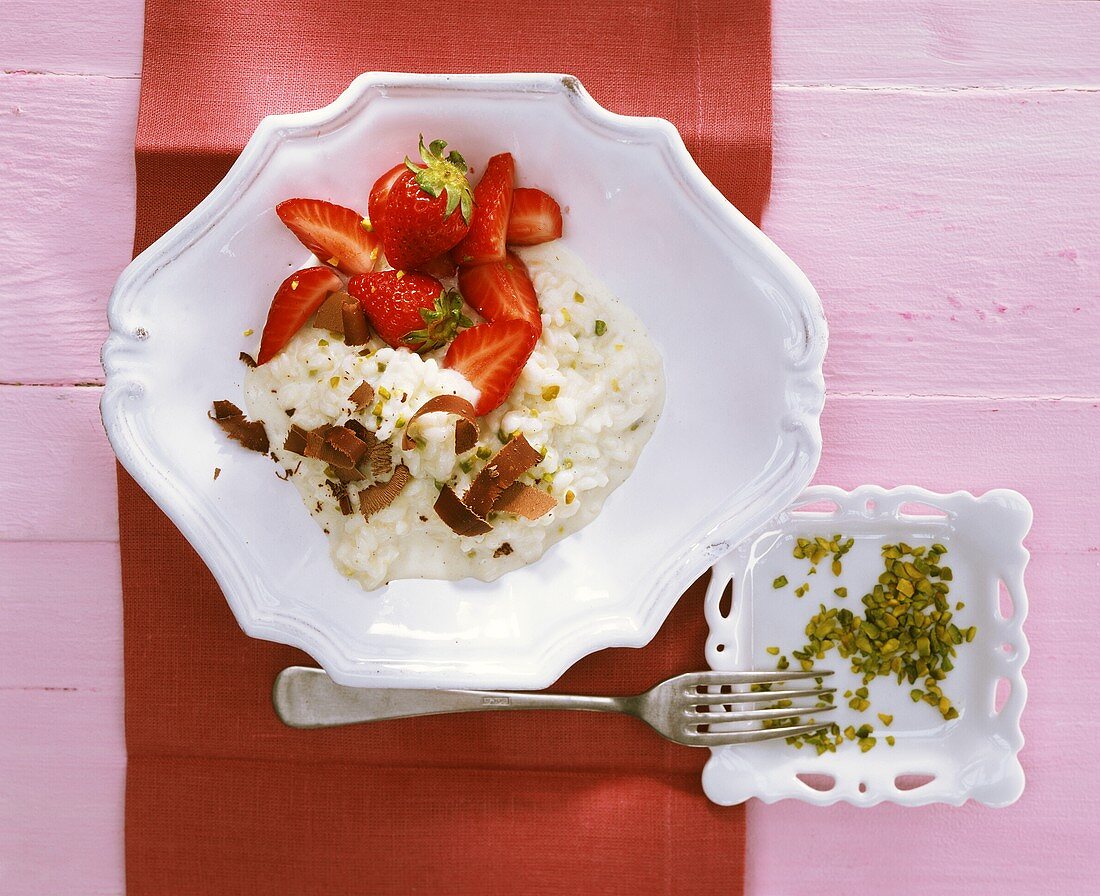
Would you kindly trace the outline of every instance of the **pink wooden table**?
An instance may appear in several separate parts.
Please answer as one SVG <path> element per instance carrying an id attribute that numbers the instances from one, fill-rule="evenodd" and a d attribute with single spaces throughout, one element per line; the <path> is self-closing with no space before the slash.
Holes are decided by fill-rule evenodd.
<path id="1" fill-rule="evenodd" d="M 1027 790 L 1010 809 L 814 809 L 794 802 L 750 806 L 749 894 L 885 892 L 1062 894 L 1100 892 L 1100 783 L 1094 759 L 1100 739 L 1100 587 L 1100 163 L 1100 3 L 847 2 L 775 0 L 775 182 L 765 229 L 800 263 L 822 294 L 831 323 L 824 455 L 817 481 L 845 486 L 915 482 L 935 489 L 1017 487 L 1031 498 L 1037 515 L 1031 537 L 1029 705 L 1025 717 Z M 119 566 L 113 461 L 98 419 L 105 299 L 130 254 L 134 209 L 132 145 L 139 85 L 142 18 L 141 0 L 4 0 L 0 42 L 0 447 L 0 894 L 118 894 L 121 890 L 124 756 Z"/>

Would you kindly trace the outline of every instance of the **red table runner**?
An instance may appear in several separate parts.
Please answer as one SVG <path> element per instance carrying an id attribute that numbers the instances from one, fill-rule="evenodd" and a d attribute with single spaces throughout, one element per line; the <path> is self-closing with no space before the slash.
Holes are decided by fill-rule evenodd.
<path id="1" fill-rule="evenodd" d="M 119 497 L 124 599 L 128 768 L 126 800 L 126 875 L 128 896 L 183 894 L 515 894 L 740 892 L 743 874 L 744 812 L 713 807 L 701 793 L 699 774 L 707 753 L 670 745 L 631 719 L 581 714 L 494 714 L 441 717 L 311 733 L 285 729 L 271 712 L 270 686 L 279 668 L 310 661 L 296 650 L 244 637 L 208 571 L 179 533 L 127 475 L 119 471 Z M 730 0 L 720 8 L 696 2 L 591 0 L 583 4 L 475 2 L 408 9 L 404 4 L 310 0 L 298 3 L 148 0 L 137 150 L 139 252 L 193 207 L 220 179 L 263 114 L 311 109 L 331 101 L 361 71 L 549 71 L 576 74 L 598 102 L 617 112 L 663 116 L 675 123 L 706 174 L 750 217 L 759 221 L 770 179 L 770 26 L 767 0 Z M 705 667 L 701 583 L 680 601 L 656 639 L 644 650 L 610 649 L 580 661 L 554 686 L 559 690 L 623 693 L 639 690 L 670 674 Z"/>

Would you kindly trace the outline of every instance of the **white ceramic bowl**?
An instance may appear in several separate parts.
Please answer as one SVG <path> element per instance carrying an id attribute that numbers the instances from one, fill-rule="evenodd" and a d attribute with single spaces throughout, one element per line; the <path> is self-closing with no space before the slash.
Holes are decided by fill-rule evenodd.
<path id="1" fill-rule="evenodd" d="M 796 496 L 810 480 L 819 458 L 826 325 L 818 297 L 800 270 L 706 181 L 667 120 L 616 116 L 597 105 L 573 77 L 554 75 L 443 76 L 371 73 L 361 76 L 328 108 L 263 120 L 225 180 L 196 209 L 126 268 L 109 303 L 111 333 L 102 356 L 108 380 L 101 407 L 108 435 L 121 462 L 176 524 L 208 564 L 246 633 L 303 648 L 342 684 L 384 686 L 543 687 L 583 655 L 611 645 L 642 646 L 653 636 L 682 590 L 718 557 Z M 642 319 L 664 355 L 667 383 L 666 409 L 634 472 L 590 526 L 552 547 L 540 561 L 491 583 L 402 580 L 368 594 L 336 572 L 324 537 L 292 486 L 278 483 L 269 459 L 238 449 L 205 416 L 213 398 L 242 402 L 240 352 L 256 347 L 242 332 L 261 327 L 276 285 L 311 258 L 273 213 L 276 202 L 293 195 L 317 196 L 362 209 L 374 178 L 414 148 L 419 133 L 447 140 L 477 166 L 495 151 L 515 154 L 520 182 L 548 189 L 566 208 L 566 242 Z"/>

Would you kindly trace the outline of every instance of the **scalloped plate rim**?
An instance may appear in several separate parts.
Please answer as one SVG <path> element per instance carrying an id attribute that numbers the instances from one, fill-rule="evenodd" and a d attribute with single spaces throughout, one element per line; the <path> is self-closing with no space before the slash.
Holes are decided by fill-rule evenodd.
<path id="1" fill-rule="evenodd" d="M 119 278 L 108 304 L 110 331 L 101 355 L 107 379 L 100 405 L 105 428 L 119 461 L 189 540 L 211 570 L 243 630 L 249 635 L 299 647 L 315 658 L 341 684 L 371 686 L 503 686 L 537 688 L 547 686 L 575 661 L 594 651 L 613 646 L 641 647 L 653 638 L 680 593 L 718 557 L 794 497 L 811 480 L 821 454 L 820 415 L 824 402 L 824 381 L 821 367 L 829 337 L 820 298 L 801 270 L 733 206 L 699 170 L 674 126 L 662 118 L 619 115 L 597 105 L 574 76 L 554 74 L 425 75 L 369 72 L 359 76 L 332 103 L 315 110 L 264 117 L 224 179 L 193 210 L 131 262 Z M 792 309 L 805 326 L 804 352 L 789 360 L 788 372 L 799 384 L 802 403 L 787 415 L 795 418 L 786 437 L 794 439 L 792 463 L 749 494 L 748 499 L 707 521 L 709 529 L 692 533 L 664 564 L 664 573 L 631 617 L 619 616 L 580 643 L 586 624 L 578 623 L 522 666 L 499 667 L 491 661 L 348 659 L 325 632 L 298 616 L 263 614 L 255 598 L 266 589 L 243 568 L 243 563 L 213 537 L 218 531 L 201 507 L 163 471 L 159 470 L 124 402 L 133 392 L 134 355 L 140 355 L 140 343 L 124 324 L 146 282 L 211 229 L 225 212 L 226 203 L 247 188 L 282 140 L 304 137 L 303 131 L 333 126 L 384 91 L 427 87 L 451 90 L 565 94 L 577 115 L 612 135 L 628 131 L 636 141 L 660 152 L 699 209 L 723 221 L 727 238 L 744 238 L 771 266 L 800 304 Z"/>

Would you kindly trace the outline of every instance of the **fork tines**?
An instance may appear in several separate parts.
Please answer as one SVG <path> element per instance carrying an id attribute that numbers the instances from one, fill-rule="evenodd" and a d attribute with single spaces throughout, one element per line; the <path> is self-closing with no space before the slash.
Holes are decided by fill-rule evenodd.
<path id="1" fill-rule="evenodd" d="M 797 686 L 798 682 L 832 675 L 830 670 L 817 671 L 757 672 L 703 672 L 691 676 L 677 702 L 683 709 L 691 741 L 701 746 L 714 746 L 749 743 L 813 733 L 825 729 L 830 723 L 801 719 L 830 712 L 837 707 L 820 699 L 836 692 L 835 688 Z M 786 704 L 757 708 L 750 704 Z M 794 702 L 806 699 L 815 700 L 809 704 Z M 760 725 L 764 722 L 772 722 L 766 728 Z M 714 730 L 714 726 L 722 726 L 722 730 Z"/>

